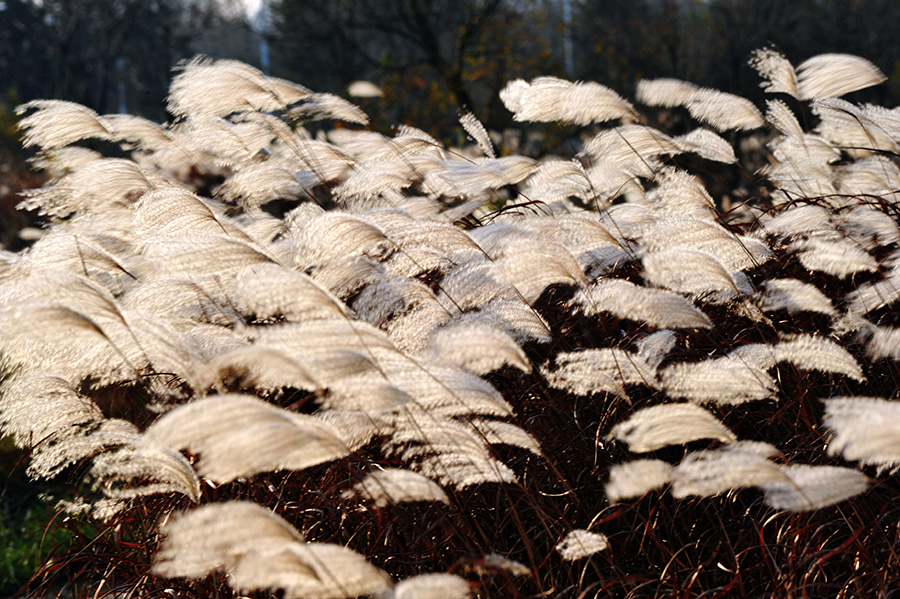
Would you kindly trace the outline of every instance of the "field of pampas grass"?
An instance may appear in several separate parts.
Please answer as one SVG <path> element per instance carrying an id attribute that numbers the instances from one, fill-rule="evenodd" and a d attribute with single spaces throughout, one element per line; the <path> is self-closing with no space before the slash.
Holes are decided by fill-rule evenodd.
<path id="1" fill-rule="evenodd" d="M 367 115 L 344 99 L 270 77 L 240 62 L 199 58 L 179 65 L 167 102 L 174 121 L 162 125 L 129 115 L 101 115 L 68 101 L 36 101 L 20 106 L 22 136 L 52 180 L 20 204 L 43 218 L 42 236 L 24 251 L 0 255 L 0 352 L 5 376 L 0 397 L 1 431 L 28 452 L 28 475 L 70 488 L 57 503 L 71 542 L 57 545 L 21 596 L 148 598 L 388 598 L 887 597 L 900 586 L 900 310 L 900 111 L 839 99 L 886 78 L 864 58 L 830 53 L 798 64 L 768 48 L 750 58 L 771 98 L 761 107 L 740 97 L 674 80 L 641 81 L 632 101 L 601 85 L 547 77 L 509 82 L 500 97 L 521 123 L 557 123 L 584 136 L 575 158 L 504 155 L 475 114 L 460 116 L 473 145 L 454 149 L 409 125 L 387 136 L 367 129 Z M 663 110 L 691 126 L 669 134 L 652 125 Z M 734 185 L 712 195 L 705 186 L 712 173 Z M 755 157 L 746 155 L 747 140 L 764 140 Z"/>

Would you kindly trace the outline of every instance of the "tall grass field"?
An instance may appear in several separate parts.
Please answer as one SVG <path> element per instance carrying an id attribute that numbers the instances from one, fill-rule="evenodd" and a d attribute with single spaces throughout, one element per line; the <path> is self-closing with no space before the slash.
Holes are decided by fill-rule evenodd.
<path id="1" fill-rule="evenodd" d="M 379 599 L 730 597 L 888 598 L 900 584 L 900 111 L 841 99 L 886 79 L 867 59 L 843 54 L 818 55 L 796 66 L 771 48 L 751 57 L 768 99 L 763 107 L 737 96 L 671 79 L 643 80 L 631 100 L 598 83 L 544 77 L 508 82 L 500 98 L 523 128 L 555 127 L 570 137 L 554 156 L 511 155 L 472 113 L 459 116 L 470 145 L 454 148 L 407 124 L 386 135 L 369 129 L 367 114 L 347 100 L 262 74 L 240 62 L 199 58 L 179 65 L 167 99 L 172 121 L 162 125 L 131 115 L 101 115 L 77 104 L 46 99 L 19 106 L 21 134 L 51 182 L 24 195 L 20 207 L 41 215 L 42 229 L 27 250 L 0 253 L 0 428 L 27 454 L 28 476 L 66 490 L 48 498 L 59 512 L 46 531 L 48 553 L 20 597 Z"/>

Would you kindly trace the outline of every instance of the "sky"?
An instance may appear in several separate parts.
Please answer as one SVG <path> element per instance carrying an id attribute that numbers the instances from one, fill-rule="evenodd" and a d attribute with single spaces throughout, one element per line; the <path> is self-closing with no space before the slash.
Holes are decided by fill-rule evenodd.
<path id="1" fill-rule="evenodd" d="M 264 0 L 238 0 L 238 2 L 244 6 L 245 10 L 249 16 L 253 16 L 257 14 Z"/>

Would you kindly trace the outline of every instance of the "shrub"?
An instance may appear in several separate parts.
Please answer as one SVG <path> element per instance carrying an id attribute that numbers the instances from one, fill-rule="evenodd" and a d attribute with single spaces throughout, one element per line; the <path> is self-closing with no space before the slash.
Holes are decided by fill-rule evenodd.
<path id="1" fill-rule="evenodd" d="M 47 220 L 43 236 L 24 252 L 4 254 L 0 345 L 8 374 L 0 404 L 3 431 L 32 452 L 29 473 L 36 478 L 87 482 L 76 500 L 63 505 L 70 523 L 97 522 L 97 529 L 51 559 L 33 591 L 87 595 L 210 597 L 277 591 L 287 597 L 881 596 L 898 584 L 897 385 L 900 342 L 894 308 L 899 297 L 897 115 L 878 106 L 855 106 L 835 97 L 884 80 L 875 67 L 856 57 L 825 54 L 795 68 L 768 49 L 753 58 L 774 98 L 763 113 L 743 98 L 670 80 L 641 82 L 637 105 L 680 110 L 705 125 L 675 137 L 649 126 L 638 107 L 601 85 L 546 78 L 509 83 L 501 98 L 519 121 L 572 123 L 591 129 L 575 159 L 498 156 L 489 135 L 472 114 L 460 119 L 476 146 L 463 150 L 447 148 L 419 130 L 403 126 L 391 137 L 365 130 L 366 114 L 340 98 L 265 76 L 240 62 L 196 60 L 181 65 L 168 102 L 175 121 L 162 126 L 128 115 L 102 116 L 69 102 L 39 101 L 21 107 L 26 140 L 55 179 L 22 202 Z M 702 176 L 713 164 L 740 174 L 740 140 L 767 127 L 769 163 L 760 173 L 742 172 L 765 193 L 724 210 L 705 189 Z M 106 158 L 77 144 L 88 137 L 121 145 L 130 158 Z"/>

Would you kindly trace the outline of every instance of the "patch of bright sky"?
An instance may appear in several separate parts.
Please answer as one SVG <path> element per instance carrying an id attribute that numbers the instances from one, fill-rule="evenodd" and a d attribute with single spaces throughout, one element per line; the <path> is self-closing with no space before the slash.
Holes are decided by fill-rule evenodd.
<path id="1" fill-rule="evenodd" d="M 239 3 L 242 4 L 247 15 L 252 17 L 256 15 L 260 10 L 263 4 L 263 0 L 238 0 Z"/>

